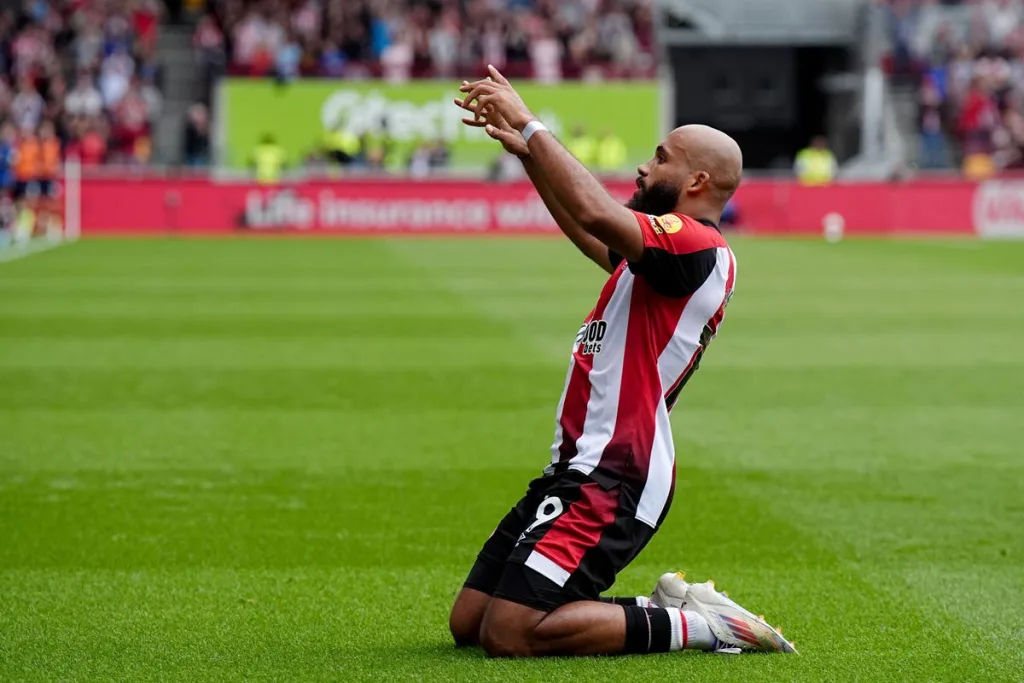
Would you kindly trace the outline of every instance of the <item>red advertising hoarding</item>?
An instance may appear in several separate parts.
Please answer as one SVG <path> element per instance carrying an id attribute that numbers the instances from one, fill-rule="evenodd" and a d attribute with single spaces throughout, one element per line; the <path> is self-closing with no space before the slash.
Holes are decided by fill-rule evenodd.
<path id="1" fill-rule="evenodd" d="M 327 234 L 524 234 L 553 233 L 558 231 L 530 184 L 522 182 L 504 184 L 467 181 L 394 179 L 313 181 L 267 186 L 250 183 L 218 183 L 205 178 L 102 178 L 83 178 L 81 219 L 84 233 L 211 233 L 288 231 Z M 734 200 L 739 228 L 757 234 L 817 234 L 829 215 L 841 217 L 847 234 L 976 234 L 995 237 L 1024 237 L 1024 180 L 1000 180 L 977 183 L 958 181 L 913 181 L 897 183 L 840 184 L 824 187 L 804 187 L 789 181 L 746 181 Z M 614 182 L 608 187 L 616 197 L 627 198 L 636 188 L 629 182 Z"/>

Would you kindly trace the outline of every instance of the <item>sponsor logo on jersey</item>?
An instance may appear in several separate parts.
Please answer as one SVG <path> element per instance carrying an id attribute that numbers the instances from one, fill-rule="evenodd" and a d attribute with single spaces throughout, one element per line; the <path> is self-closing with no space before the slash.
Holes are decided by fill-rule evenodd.
<path id="1" fill-rule="evenodd" d="M 607 323 L 602 320 L 594 320 L 583 324 L 578 332 L 575 343 L 579 348 L 580 355 L 592 355 L 600 353 L 602 348 L 602 343 L 607 330 Z"/>
<path id="2" fill-rule="evenodd" d="M 683 222 L 681 218 L 674 214 L 667 214 L 653 219 L 654 230 L 659 234 L 673 234 L 680 231 L 683 226 Z"/>

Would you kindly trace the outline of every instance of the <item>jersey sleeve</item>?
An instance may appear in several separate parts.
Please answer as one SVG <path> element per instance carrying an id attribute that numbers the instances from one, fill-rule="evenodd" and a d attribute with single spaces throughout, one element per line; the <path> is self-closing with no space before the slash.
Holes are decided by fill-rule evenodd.
<path id="1" fill-rule="evenodd" d="M 688 297 L 700 288 L 714 269 L 717 262 L 717 249 L 727 245 L 718 231 L 688 217 L 677 214 L 667 214 L 660 217 L 634 212 L 643 235 L 644 253 L 639 261 L 629 263 L 629 268 L 635 275 L 642 276 L 655 291 L 666 297 Z"/>

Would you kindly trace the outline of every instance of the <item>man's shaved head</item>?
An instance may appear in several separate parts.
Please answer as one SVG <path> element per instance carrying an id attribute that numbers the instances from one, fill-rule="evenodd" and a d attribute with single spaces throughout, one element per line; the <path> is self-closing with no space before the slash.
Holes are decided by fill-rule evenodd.
<path id="1" fill-rule="evenodd" d="M 722 131 L 703 125 L 686 125 L 673 130 L 657 148 L 653 159 L 638 168 L 638 190 L 628 204 L 632 209 L 657 215 L 673 212 L 719 221 L 725 206 L 740 184 L 742 177 L 742 153 L 736 141 Z"/>
<path id="2" fill-rule="evenodd" d="M 708 173 L 711 188 L 722 199 L 723 205 L 735 192 L 741 182 L 743 161 L 741 149 L 734 139 L 720 130 L 704 125 L 687 125 L 674 129 L 667 138 L 666 142 L 670 149 L 678 149 L 686 158 L 691 171 L 703 171 Z"/>

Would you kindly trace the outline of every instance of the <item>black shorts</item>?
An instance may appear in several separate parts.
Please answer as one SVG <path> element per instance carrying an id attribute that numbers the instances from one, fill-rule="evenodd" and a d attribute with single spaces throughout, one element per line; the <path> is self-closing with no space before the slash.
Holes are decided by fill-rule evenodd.
<path id="1" fill-rule="evenodd" d="M 470 588 L 548 613 L 567 603 L 583 600 L 595 600 L 613 584 L 616 576 L 647 544 L 656 530 L 635 517 L 642 489 L 626 483 L 600 483 L 578 471 L 569 470 L 533 480 L 526 494 L 502 520 L 483 546 L 465 584 Z M 666 503 L 659 526 L 670 506 Z"/>

